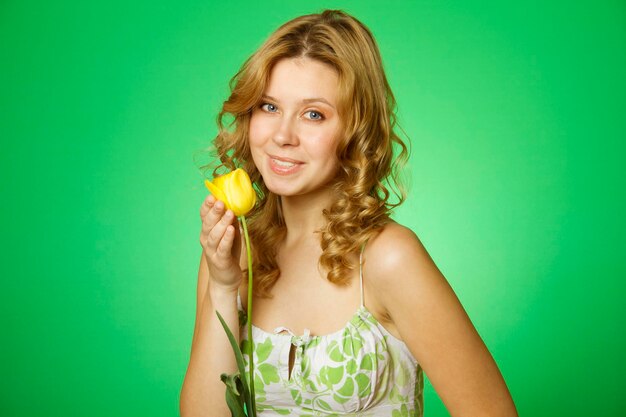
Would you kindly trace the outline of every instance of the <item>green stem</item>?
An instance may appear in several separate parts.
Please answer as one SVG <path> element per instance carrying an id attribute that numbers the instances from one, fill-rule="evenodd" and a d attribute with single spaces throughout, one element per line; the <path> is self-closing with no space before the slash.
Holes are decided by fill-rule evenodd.
<path id="1" fill-rule="evenodd" d="M 253 409 L 249 414 L 250 415 L 256 416 L 256 407 L 253 369 L 254 371 L 253 356 L 254 348 L 253 344 L 252 327 L 252 306 L 253 284 L 252 256 L 249 236 L 245 216 L 241 215 L 239 218 L 243 227 L 248 265 L 248 293 L 247 316 L 248 343 L 249 351 L 248 353 L 249 357 L 249 386 Z"/>

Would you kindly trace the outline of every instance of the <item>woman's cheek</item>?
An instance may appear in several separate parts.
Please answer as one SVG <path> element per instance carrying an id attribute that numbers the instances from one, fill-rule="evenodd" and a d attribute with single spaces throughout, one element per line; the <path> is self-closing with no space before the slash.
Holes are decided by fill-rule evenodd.
<path id="1" fill-rule="evenodd" d="M 249 136 L 251 145 L 255 146 L 259 146 L 263 144 L 267 139 L 271 137 L 271 133 L 272 129 L 270 121 L 267 120 L 261 115 L 257 116 L 253 116 L 250 123 Z"/>

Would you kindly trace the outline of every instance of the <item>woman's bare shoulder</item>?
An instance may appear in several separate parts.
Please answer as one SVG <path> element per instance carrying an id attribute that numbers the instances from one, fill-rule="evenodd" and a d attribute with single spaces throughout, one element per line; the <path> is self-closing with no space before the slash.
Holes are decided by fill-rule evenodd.
<path id="1" fill-rule="evenodd" d="M 368 268 L 370 273 L 381 279 L 385 277 L 393 274 L 396 270 L 404 268 L 408 259 L 423 258 L 427 253 L 416 233 L 407 227 L 395 222 L 391 222 L 384 226 L 378 235 L 377 235 L 367 243 L 365 253 L 366 261 L 369 260 Z"/>
<path id="2" fill-rule="evenodd" d="M 378 235 L 367 244 L 364 255 L 364 273 L 367 277 L 368 282 L 376 294 L 377 301 L 384 310 L 392 311 L 397 301 L 397 294 L 410 293 L 417 295 L 413 301 L 418 302 L 421 298 L 418 294 L 426 294 L 425 287 L 447 285 L 447 282 L 432 259 L 416 233 L 407 227 L 396 223 L 388 223 Z"/>

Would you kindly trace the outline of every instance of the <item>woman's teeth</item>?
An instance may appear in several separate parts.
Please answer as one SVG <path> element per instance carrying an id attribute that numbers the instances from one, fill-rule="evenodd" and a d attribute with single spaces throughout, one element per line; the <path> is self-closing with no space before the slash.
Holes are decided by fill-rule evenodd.
<path id="1" fill-rule="evenodd" d="M 277 165 L 283 167 L 291 167 L 295 166 L 295 164 L 291 162 L 283 161 L 275 159 L 272 159 L 273 162 Z"/>

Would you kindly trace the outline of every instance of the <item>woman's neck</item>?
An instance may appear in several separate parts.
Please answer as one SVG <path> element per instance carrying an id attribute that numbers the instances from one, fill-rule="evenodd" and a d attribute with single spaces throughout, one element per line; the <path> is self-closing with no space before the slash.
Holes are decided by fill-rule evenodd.
<path id="1" fill-rule="evenodd" d="M 322 210 L 330 208 L 332 191 L 329 187 L 314 194 L 308 194 L 300 196 L 285 196 L 281 197 L 282 213 L 287 230 L 286 243 L 312 237 L 325 225 L 326 221 Z"/>

